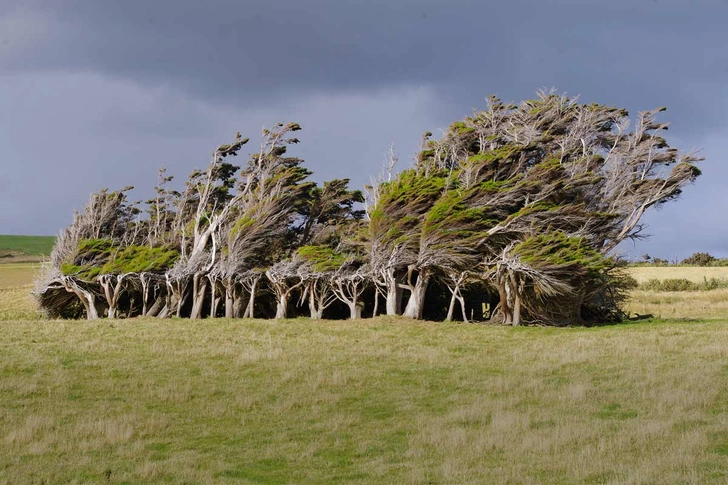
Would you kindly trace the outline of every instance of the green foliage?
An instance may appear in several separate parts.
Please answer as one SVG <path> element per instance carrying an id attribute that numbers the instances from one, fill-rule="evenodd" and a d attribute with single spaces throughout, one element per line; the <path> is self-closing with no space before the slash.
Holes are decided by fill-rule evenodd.
<path id="1" fill-rule="evenodd" d="M 706 252 L 697 252 L 689 257 L 683 260 L 681 264 L 685 265 L 694 266 L 702 266 L 700 267 L 708 266 L 712 263 L 716 261 L 715 257 Z"/>
<path id="2" fill-rule="evenodd" d="M 405 170 L 399 174 L 395 180 L 382 184 L 380 188 L 381 193 L 378 205 L 374 208 L 370 215 L 371 221 L 370 229 L 374 238 L 381 237 L 384 243 L 401 244 L 412 243 L 419 238 L 419 226 L 425 216 L 441 196 L 448 183 L 448 177 L 444 174 L 437 173 L 427 176 L 414 170 Z"/>
<path id="3" fill-rule="evenodd" d="M 109 239 L 88 239 L 80 241 L 78 248 L 78 253 L 84 255 L 90 255 L 107 253 L 111 251 L 114 247 L 114 242 Z"/>
<path id="4" fill-rule="evenodd" d="M 500 147 L 470 156 L 467 160 L 467 162 L 475 164 L 485 164 L 501 160 L 506 160 L 517 155 L 523 150 L 522 146 L 511 144 L 506 144 Z"/>
<path id="5" fill-rule="evenodd" d="M 74 276 L 83 280 L 90 281 L 97 277 L 101 272 L 101 267 L 90 265 L 76 265 L 72 263 L 64 263 L 61 267 L 61 271 L 63 275 L 70 276 Z"/>
<path id="6" fill-rule="evenodd" d="M 120 248 L 108 239 L 87 239 L 80 242 L 75 260 L 71 263 L 66 263 L 61 266 L 61 272 L 68 277 L 72 275 L 83 280 L 91 281 L 101 274 L 118 274 L 138 272 L 161 272 L 171 267 L 179 256 L 176 250 L 168 247 L 130 246 Z"/>
<path id="7" fill-rule="evenodd" d="M 671 279 L 651 279 L 639 285 L 639 290 L 662 292 L 689 291 L 707 291 L 719 289 L 724 289 L 728 288 L 728 279 L 722 278 L 704 278 L 702 282 L 694 282 L 684 278 L 675 278 Z"/>
<path id="8" fill-rule="evenodd" d="M 439 233 L 440 237 L 454 237 L 458 239 L 458 246 L 462 246 L 465 239 L 479 235 L 484 238 L 484 232 L 497 224 L 498 220 L 493 218 L 489 206 L 477 206 L 469 207 L 466 200 L 469 194 L 456 190 L 451 190 L 440 198 L 426 215 L 423 230 L 424 235 L 434 232 Z"/>
<path id="9" fill-rule="evenodd" d="M 591 247 L 586 239 L 581 237 L 570 237 L 560 231 L 533 236 L 516 246 L 514 250 L 524 262 L 536 265 L 545 263 L 551 265 L 558 266 L 577 265 L 592 270 L 602 270 L 612 265 L 612 261 L 602 255 Z"/>
<path id="10" fill-rule="evenodd" d="M 301 258 L 311 264 L 314 271 L 321 272 L 333 271 L 338 269 L 346 263 L 347 259 L 344 255 L 336 252 L 328 246 L 314 246 L 310 245 L 301 247 L 297 250 L 296 254 Z"/>
<path id="11" fill-rule="evenodd" d="M 90 281 L 97 277 L 101 272 L 101 268 L 109 259 L 112 253 L 116 248 L 113 241 L 109 239 L 84 239 L 79 242 L 75 257 L 73 261 L 62 264 L 61 269 L 62 274 L 69 276 L 74 276 L 83 280 Z"/>
<path id="12" fill-rule="evenodd" d="M 475 131 L 475 128 L 473 126 L 469 126 L 463 121 L 458 121 L 450 124 L 450 130 L 457 132 L 459 134 L 465 134 L 470 133 Z"/>
<path id="13" fill-rule="evenodd" d="M 230 233 L 232 238 L 235 238 L 239 234 L 243 232 L 254 224 L 255 220 L 249 217 L 245 216 L 238 219 L 233 226 Z"/>
<path id="14" fill-rule="evenodd" d="M 115 274 L 149 272 L 161 272 L 172 267 L 179 255 L 176 250 L 166 247 L 132 246 L 127 246 L 114 255 L 101 269 L 101 274 Z"/>

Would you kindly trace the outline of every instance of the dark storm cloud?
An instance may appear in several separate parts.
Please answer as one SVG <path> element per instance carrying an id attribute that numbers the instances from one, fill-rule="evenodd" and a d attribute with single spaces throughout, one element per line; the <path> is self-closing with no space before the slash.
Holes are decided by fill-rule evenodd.
<path id="1" fill-rule="evenodd" d="M 387 1 L 226 1 L 68 0 L 54 2 L 19 3 L 4 10 L 38 20 L 45 34 L 13 47 L 13 39 L 7 39 L 0 60 L 3 69 L 32 70 L 86 70 L 153 83 L 173 83 L 201 97 L 248 106 L 282 96 L 299 96 L 308 92 L 371 90 L 395 84 L 430 83 L 455 105 L 477 105 L 491 91 L 516 100 L 545 85 L 600 100 L 644 109 L 668 103 L 678 116 L 690 117 L 683 129 L 697 129 L 716 120 L 723 106 L 702 92 L 719 90 L 728 72 L 726 37 L 723 24 L 728 8 L 725 2 L 702 1 L 693 6 L 683 1 L 614 1 L 610 2 L 544 1 L 483 2 L 467 1 L 438 2 L 411 0 Z"/>
<path id="2" fill-rule="evenodd" d="M 193 148 L 203 154 L 226 133 L 283 120 L 311 121 L 308 143 L 302 150 L 322 178 L 347 173 L 360 185 L 391 141 L 395 141 L 406 159 L 416 147 L 421 130 L 436 131 L 482 105 L 484 96 L 494 93 L 509 101 L 532 97 L 536 88 L 553 86 L 588 101 L 619 105 L 634 111 L 668 105 L 666 117 L 684 149 L 709 143 L 706 151 L 720 156 L 727 104 L 728 44 L 724 26 L 728 4 L 722 1 L 685 2 L 681 0 L 613 1 L 541 0 L 508 2 L 387 0 L 361 2 L 334 0 L 299 1 L 95 0 L 0 0 L 0 98 L 16 107 L 0 118 L 3 186 L 24 178 L 29 167 L 11 168 L 4 160 L 26 156 L 26 147 L 36 141 L 34 129 L 55 129 L 53 154 L 36 163 L 40 173 L 65 174 L 70 166 L 87 174 L 67 183 L 84 196 L 111 177 L 149 177 L 162 158 L 190 160 Z M 0 219 L 3 227 L 48 229 L 50 222 L 71 211 L 70 202 L 61 201 L 34 221 L 29 207 Z M 661 215 L 671 210 L 672 204 L 651 219 L 653 235 L 680 226 L 679 220 L 668 228 Z M 715 160 L 704 165 L 706 179 L 717 180 L 728 172 Z M 40 181 L 48 198 L 57 193 L 56 180 Z M 699 198 L 687 198 L 679 205 L 683 211 L 699 208 Z M 3 188 L 0 207 L 14 204 Z M 726 199 L 718 189 L 713 202 L 724 205 Z M 67 187 L 67 199 L 79 203 Z"/>

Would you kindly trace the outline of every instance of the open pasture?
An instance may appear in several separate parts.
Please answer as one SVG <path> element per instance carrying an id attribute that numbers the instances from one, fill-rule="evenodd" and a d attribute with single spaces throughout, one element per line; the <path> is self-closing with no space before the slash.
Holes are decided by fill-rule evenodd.
<path id="1" fill-rule="evenodd" d="M 728 359 L 727 290 L 703 292 L 705 309 L 693 308 L 693 317 L 723 317 L 716 321 L 643 322 L 593 328 L 525 328 L 421 322 L 383 317 L 363 321 L 155 320 L 40 321 L 29 295 L 32 286 L 11 286 L 18 277 L 0 264 L 0 330 L 0 485 L 22 483 L 244 483 L 410 483 L 641 484 L 726 483 L 728 479 Z M 682 317 L 680 312 L 669 312 L 668 298 L 688 298 L 681 294 L 637 292 L 632 303 L 663 317 Z"/>
<path id="2" fill-rule="evenodd" d="M 728 279 L 728 267 L 700 267 L 694 266 L 686 267 L 678 266 L 656 267 L 631 267 L 626 270 L 638 283 L 643 283 L 649 280 L 654 279 L 662 280 L 667 279 L 686 279 L 695 283 L 699 283 L 707 279 L 715 278 L 719 279 L 724 278 Z"/>
<path id="3" fill-rule="evenodd" d="M 190 320 L 76 321 L 13 321 L 0 324 L 0 457 L 0 483 L 658 483 L 726 483 L 728 470 L 728 326 L 721 323 L 647 323 L 585 329 L 516 328 L 417 322 L 383 318 L 358 322 Z"/>
<path id="4" fill-rule="evenodd" d="M 0 264 L 0 289 L 5 288 L 12 288 L 32 284 L 35 276 L 40 267 L 38 263 L 8 263 L 6 264 Z"/>

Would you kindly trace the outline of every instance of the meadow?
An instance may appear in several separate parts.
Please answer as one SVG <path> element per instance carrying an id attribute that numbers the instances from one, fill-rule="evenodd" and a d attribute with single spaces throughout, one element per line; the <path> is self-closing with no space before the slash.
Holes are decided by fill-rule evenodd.
<path id="1" fill-rule="evenodd" d="M 652 279 L 686 279 L 693 282 L 698 283 L 705 279 L 718 278 L 728 278 L 728 267 L 696 267 L 674 266 L 659 267 L 647 266 L 628 267 L 628 273 L 640 284 Z"/>
<path id="2" fill-rule="evenodd" d="M 55 241 L 55 236 L 33 236 L 11 235 L 0 235 L 0 263 L 8 263 L 37 262 L 49 255 Z"/>
<path id="3" fill-rule="evenodd" d="M 728 483 L 728 326 L 724 323 L 728 313 L 713 309 L 728 293 L 715 294 L 706 311 L 686 298 L 694 319 L 651 320 L 594 328 L 525 328 L 421 322 L 383 317 L 363 321 L 157 320 L 46 321 L 38 318 L 18 271 L 11 277 L 0 267 L 0 484 L 123 483 L 350 483 L 675 484 Z M 665 303 L 648 301 L 647 295 L 636 294 L 631 306 L 666 310 Z"/>

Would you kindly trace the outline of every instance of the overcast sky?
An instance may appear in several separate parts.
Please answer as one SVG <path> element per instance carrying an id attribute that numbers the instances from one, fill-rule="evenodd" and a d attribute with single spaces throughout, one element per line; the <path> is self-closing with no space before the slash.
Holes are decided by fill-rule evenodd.
<path id="1" fill-rule="evenodd" d="M 94 190 L 135 185 L 139 199 L 149 194 L 162 164 L 182 182 L 192 168 L 205 166 L 213 149 L 239 131 L 255 142 L 262 126 L 294 120 L 303 126 L 297 151 L 318 180 L 346 176 L 359 188 L 379 171 L 390 143 L 394 145 L 403 166 L 410 164 L 424 131 L 436 133 L 482 106 L 491 93 L 511 102 L 533 97 L 537 88 L 552 87 L 587 101 L 622 106 L 634 113 L 664 105 L 669 108 L 661 120 L 671 122 L 668 143 L 684 150 L 702 147 L 704 175 L 681 199 L 648 216 L 650 240 L 621 248 L 625 254 L 680 258 L 701 250 L 728 257 L 728 224 L 724 215 L 728 205 L 728 167 L 721 158 L 728 144 L 728 3 L 724 1 L 645 0 L 522 0 L 518 1 L 344 0 L 0 0 L 0 234 L 57 234 Z"/>

